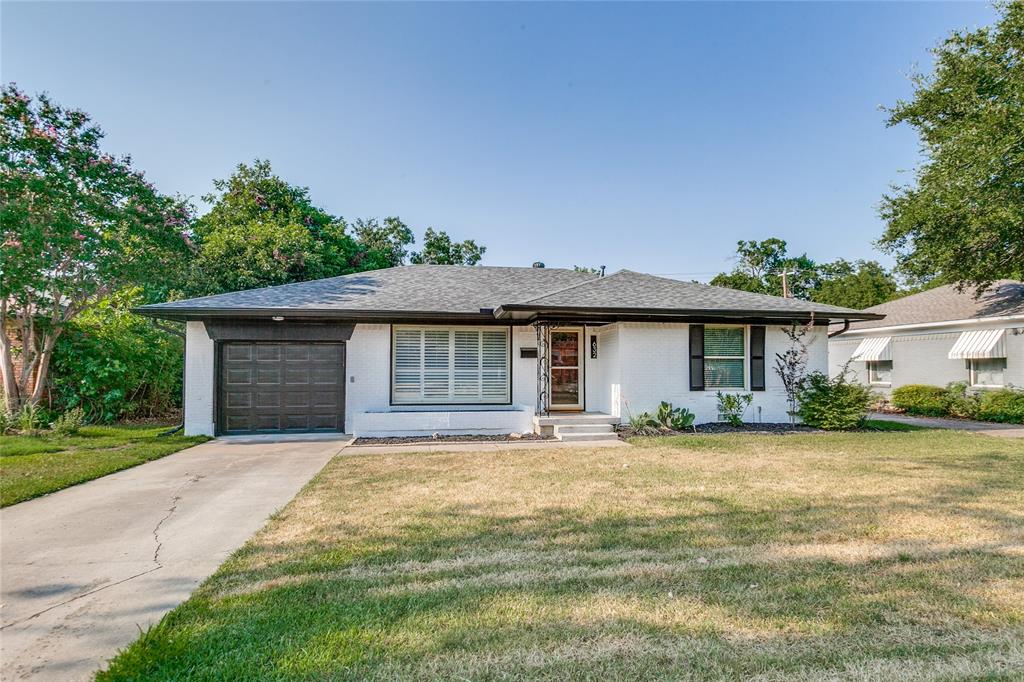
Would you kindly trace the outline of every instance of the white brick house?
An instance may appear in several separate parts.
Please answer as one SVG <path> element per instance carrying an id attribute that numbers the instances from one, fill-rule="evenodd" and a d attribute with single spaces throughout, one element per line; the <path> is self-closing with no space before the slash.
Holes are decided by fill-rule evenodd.
<path id="1" fill-rule="evenodd" d="M 951 382 L 964 381 L 974 388 L 1024 387 L 1024 283 L 1003 279 L 977 299 L 971 291 L 960 292 L 952 285 L 943 286 L 870 308 L 865 311 L 885 315 L 884 319 L 851 322 L 846 330 L 829 339 L 829 372 L 835 376 L 849 360 L 849 368 L 861 382 L 884 394 L 897 387 L 909 384 L 944 386 Z"/>
<path id="2" fill-rule="evenodd" d="M 229 434 L 304 431 L 342 431 L 359 435 L 495 434 L 529 431 L 541 425 L 536 416 L 557 421 L 573 414 L 606 424 L 627 420 L 630 413 L 654 410 L 663 399 L 695 413 L 698 423 L 717 420 L 717 391 L 751 393 L 755 399 L 745 415 L 748 421 L 786 422 L 786 396 L 772 368 L 774 356 L 789 347 L 783 328 L 793 323 L 811 324 L 809 370 L 827 371 L 828 323 L 881 317 L 875 314 L 620 271 L 607 277 L 559 269 L 443 266 L 406 266 L 321 280 L 140 307 L 140 314 L 186 322 L 185 429 L 188 434 Z"/>

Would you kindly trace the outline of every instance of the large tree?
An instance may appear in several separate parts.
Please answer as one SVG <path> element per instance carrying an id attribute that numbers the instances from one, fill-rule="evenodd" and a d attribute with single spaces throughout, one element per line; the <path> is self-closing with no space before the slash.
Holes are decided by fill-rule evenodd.
<path id="1" fill-rule="evenodd" d="M 731 272 L 718 274 L 709 283 L 713 285 L 772 295 L 781 296 L 788 290 L 790 297 L 806 299 L 818 284 L 818 277 L 815 263 L 804 254 L 792 257 L 788 254 L 786 241 L 774 237 L 759 241 L 738 241 L 736 256 L 737 264 Z M 782 279 L 785 272 L 785 287 Z"/>
<path id="2" fill-rule="evenodd" d="M 312 203 L 307 188 L 292 185 L 275 175 L 268 161 L 258 160 L 251 165 L 240 164 L 229 178 L 214 181 L 214 192 L 204 196 L 203 200 L 214 205 L 211 210 L 195 222 L 195 239 L 198 250 L 187 285 L 187 293 L 192 296 L 227 292 L 341 275 L 365 269 L 362 262 L 365 251 L 348 233 L 344 219 L 332 215 Z"/>
<path id="3" fill-rule="evenodd" d="M 881 215 L 888 224 L 879 245 L 896 256 L 900 269 L 912 279 L 954 281 L 983 288 L 1000 278 L 1024 279 L 1024 38 L 1024 3 L 1001 3 L 1001 17 L 994 27 L 954 33 L 934 50 L 935 66 L 933 74 L 914 76 L 914 99 L 899 102 L 890 111 L 889 126 L 906 123 L 918 130 L 925 161 L 917 171 L 915 183 L 895 188 L 882 199 Z"/>
<path id="4" fill-rule="evenodd" d="M 855 309 L 862 309 L 874 306 L 896 298 L 900 293 L 898 282 L 893 275 L 877 262 L 860 260 L 852 263 L 843 259 L 839 259 L 819 266 L 819 284 L 811 295 L 811 299 L 817 302 Z"/>
<path id="5" fill-rule="evenodd" d="M 786 272 L 786 283 L 791 297 L 852 308 L 860 309 L 886 302 L 899 294 L 899 287 L 896 278 L 877 262 L 860 260 L 852 263 L 842 259 L 829 263 L 818 264 L 804 254 L 794 257 L 788 254 L 786 241 L 774 237 L 761 241 L 739 241 L 737 247 L 737 264 L 731 272 L 718 274 L 709 282 L 713 285 L 779 296 L 783 295 L 782 273 Z"/>
<path id="6" fill-rule="evenodd" d="M 0 372 L 6 409 L 15 410 L 24 404 L 37 404 L 43 395 L 55 344 L 70 320 L 102 298 L 128 285 L 149 285 L 162 279 L 157 274 L 177 271 L 188 250 L 186 229 L 191 217 L 187 203 L 159 194 L 132 165 L 130 157 L 115 157 L 100 150 L 103 133 L 83 111 L 64 108 L 44 94 L 32 99 L 11 83 L 0 90 L 0 235 Z M 22 371 L 15 373 L 15 356 L 20 356 Z"/>
<path id="7" fill-rule="evenodd" d="M 356 220 L 353 227 L 359 244 L 366 250 L 365 260 L 380 268 L 403 265 L 408 255 L 408 247 L 415 242 L 412 230 L 397 217 L 386 217 L 382 222 L 374 218 Z"/>
<path id="8" fill-rule="evenodd" d="M 478 264 L 486 250 L 484 246 L 476 244 L 474 240 L 465 240 L 461 242 L 453 242 L 447 233 L 443 231 L 436 231 L 429 226 L 424 234 L 423 249 L 412 254 L 410 261 L 414 264 L 474 265 Z"/>

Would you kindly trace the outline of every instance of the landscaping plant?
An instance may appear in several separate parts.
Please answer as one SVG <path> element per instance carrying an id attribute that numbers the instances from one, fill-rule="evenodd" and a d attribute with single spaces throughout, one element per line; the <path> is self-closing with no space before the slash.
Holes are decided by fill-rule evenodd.
<path id="1" fill-rule="evenodd" d="M 753 400 L 753 394 L 724 393 L 719 390 L 716 395 L 718 403 L 718 412 L 722 419 L 733 426 L 741 426 L 743 423 L 743 415 Z"/>
<path id="2" fill-rule="evenodd" d="M 1024 391 L 1016 389 L 1005 388 L 1005 389 L 992 390 L 983 392 L 980 397 L 980 402 L 977 413 L 977 417 L 987 421 L 1024 424 Z"/>
<path id="3" fill-rule="evenodd" d="M 947 414 L 954 417 L 973 419 L 977 417 L 980 405 L 980 395 L 969 391 L 967 381 L 950 382 L 945 388 L 943 397 Z"/>
<path id="4" fill-rule="evenodd" d="M 55 435 L 62 437 L 77 434 L 85 422 L 86 417 L 85 412 L 81 407 L 75 407 L 63 413 L 57 417 L 51 425 L 51 429 Z"/>
<path id="5" fill-rule="evenodd" d="M 864 423 L 872 396 L 868 388 L 856 382 L 847 380 L 848 373 L 844 371 L 832 378 L 822 372 L 812 372 L 803 383 L 799 397 L 800 405 L 799 414 L 806 425 L 827 430 L 844 430 L 859 427 Z"/>
<path id="6" fill-rule="evenodd" d="M 891 403 L 896 407 L 903 410 L 912 415 L 935 416 L 945 416 L 947 412 L 947 399 L 946 392 L 942 387 L 917 384 L 909 384 L 893 389 L 891 396 Z"/>
<path id="7" fill-rule="evenodd" d="M 687 430 L 692 428 L 695 420 L 695 415 L 685 408 L 674 408 L 672 404 L 668 402 L 662 401 L 659 406 L 655 419 L 662 428 L 677 431 Z"/>
<path id="8" fill-rule="evenodd" d="M 804 326 L 795 322 L 788 327 L 783 327 L 782 330 L 790 340 L 790 346 L 783 354 L 776 354 L 775 371 L 782 381 L 787 398 L 788 410 L 791 424 L 795 421 L 798 408 L 798 397 L 801 385 L 805 377 L 808 355 L 808 343 L 803 340 L 813 327 L 809 324 Z"/>

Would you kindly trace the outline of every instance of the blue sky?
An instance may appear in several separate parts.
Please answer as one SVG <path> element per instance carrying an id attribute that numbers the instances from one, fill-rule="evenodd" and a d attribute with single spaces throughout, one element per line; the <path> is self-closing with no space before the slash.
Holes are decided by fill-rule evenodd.
<path id="1" fill-rule="evenodd" d="M 347 218 L 399 215 L 418 232 L 431 225 L 487 245 L 486 265 L 525 265 L 540 259 L 550 266 L 603 265 L 704 280 L 730 266 L 736 240 L 780 236 L 815 259 L 885 258 L 871 246 L 883 229 L 875 207 L 890 183 L 908 181 L 919 154 L 916 137 L 909 128 L 886 129 L 881 107 L 911 94 L 908 73 L 931 66 L 928 51 L 952 29 L 990 24 L 996 12 L 982 3 L 532 4 L 159 3 L 3 3 L 0 7 L 0 77 L 90 112 L 106 131 L 109 151 L 130 154 L 161 190 L 199 197 L 239 162 L 268 157 L 284 179 L 310 187 L 315 202 Z"/>

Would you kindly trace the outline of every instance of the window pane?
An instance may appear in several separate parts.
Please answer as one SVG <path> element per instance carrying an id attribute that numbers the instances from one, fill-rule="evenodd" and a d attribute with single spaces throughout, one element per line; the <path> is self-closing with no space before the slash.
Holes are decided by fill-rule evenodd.
<path id="1" fill-rule="evenodd" d="M 704 363 L 704 379 L 706 388 L 744 388 L 744 359 L 705 359 Z"/>
<path id="2" fill-rule="evenodd" d="M 721 356 L 744 357 L 744 330 L 740 327 L 714 327 L 706 326 L 704 334 L 704 356 Z"/>
<path id="3" fill-rule="evenodd" d="M 869 373 L 869 381 L 872 383 L 891 383 L 891 378 L 893 365 L 892 361 L 873 361 L 868 363 Z"/>
<path id="4" fill-rule="evenodd" d="M 974 377 L 973 381 L 974 385 L 985 386 L 1003 386 L 1003 373 L 1007 361 L 1003 358 L 996 359 L 984 359 L 972 360 L 974 371 Z"/>

